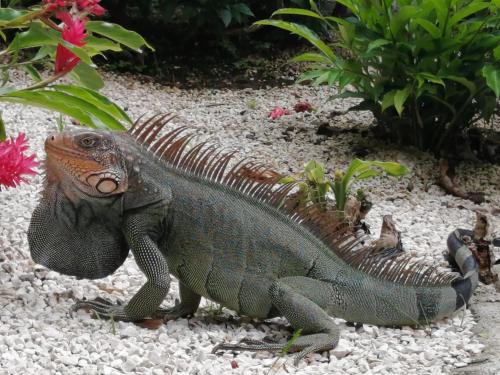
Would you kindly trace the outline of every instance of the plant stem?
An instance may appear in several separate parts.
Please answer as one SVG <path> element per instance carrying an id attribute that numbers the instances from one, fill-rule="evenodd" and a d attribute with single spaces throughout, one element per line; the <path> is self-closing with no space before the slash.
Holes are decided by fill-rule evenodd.
<path id="1" fill-rule="evenodd" d="M 23 90 L 33 90 L 45 87 L 52 83 L 56 81 L 67 74 L 69 72 L 67 71 L 62 71 L 58 73 L 42 81 L 41 81 L 34 85 L 28 87 Z"/>

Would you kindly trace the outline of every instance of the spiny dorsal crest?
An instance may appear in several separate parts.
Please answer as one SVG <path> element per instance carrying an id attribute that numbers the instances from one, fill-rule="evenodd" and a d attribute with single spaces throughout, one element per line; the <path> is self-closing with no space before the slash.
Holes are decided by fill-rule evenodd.
<path id="1" fill-rule="evenodd" d="M 195 136 L 191 134 L 183 134 L 188 128 L 184 126 L 176 128 L 161 136 L 160 132 L 176 115 L 168 113 L 154 116 L 142 123 L 140 118 L 127 133 L 144 148 L 171 167 L 232 188 L 262 203 L 279 210 L 291 220 L 305 227 L 330 248 L 338 256 L 351 266 L 378 278 L 396 283 L 419 286 L 447 285 L 459 276 L 450 272 L 443 271 L 419 261 L 405 253 L 398 253 L 387 257 L 373 246 L 363 245 L 366 238 L 359 238 L 354 235 L 347 222 L 331 209 L 326 211 L 319 205 L 304 206 L 297 204 L 297 198 L 289 195 L 296 187 L 296 183 L 282 184 L 278 182 L 285 176 L 250 158 L 245 158 L 235 161 L 236 151 L 222 151 L 220 147 L 201 142 L 188 149 L 188 144 Z"/>

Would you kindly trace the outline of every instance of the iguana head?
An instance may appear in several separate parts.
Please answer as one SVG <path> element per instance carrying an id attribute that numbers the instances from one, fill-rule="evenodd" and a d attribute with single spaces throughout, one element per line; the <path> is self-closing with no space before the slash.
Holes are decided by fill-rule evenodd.
<path id="1" fill-rule="evenodd" d="M 83 193 L 92 197 L 106 197 L 125 192 L 128 184 L 127 171 L 122 157 L 112 133 L 102 131 L 98 132 L 86 130 L 77 130 L 49 135 L 45 141 L 47 178 L 49 183 L 58 183 L 66 190 L 71 190 L 71 194 Z"/>

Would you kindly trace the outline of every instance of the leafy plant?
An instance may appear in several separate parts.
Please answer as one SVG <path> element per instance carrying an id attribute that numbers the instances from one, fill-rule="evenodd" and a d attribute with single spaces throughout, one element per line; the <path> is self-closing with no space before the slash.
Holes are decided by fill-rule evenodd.
<path id="1" fill-rule="evenodd" d="M 102 14 L 105 10 L 98 5 L 99 0 L 85 2 L 44 0 L 43 3 L 28 9 L 0 8 L 0 35 L 5 43 L 0 55 L 1 63 L 0 68 L 3 79 L 0 85 L 0 102 L 16 103 L 49 109 L 74 118 L 83 125 L 114 130 L 124 129 L 124 124 L 130 124 L 131 120 L 122 109 L 98 92 L 104 84 L 92 61 L 93 57 L 108 51 L 121 51 L 124 46 L 138 52 L 144 47 L 152 48 L 139 34 L 112 23 L 88 20 L 88 14 Z M 9 85 L 10 73 L 15 69 L 23 69 L 31 76 L 33 84 L 27 87 L 18 88 Z M 55 84 L 62 76 L 68 76 L 75 84 Z M 6 134 L 3 122 L 0 120 L 0 136 L 5 140 Z M 44 73 L 48 67 L 49 76 L 43 79 Z M 63 23 L 57 24 L 55 18 Z"/>
<path id="2" fill-rule="evenodd" d="M 256 25 L 269 25 L 289 31 L 306 40 L 316 48 L 318 52 L 308 52 L 295 57 L 295 61 L 313 63 L 311 69 L 302 75 L 298 81 L 308 81 L 317 84 L 338 85 L 339 93 L 331 98 L 357 97 L 363 101 L 349 110 L 369 110 L 373 113 L 384 136 L 404 144 L 414 145 L 422 149 L 445 155 L 455 152 L 457 143 L 472 123 L 481 118 L 489 121 L 495 110 L 496 98 L 500 97 L 500 0 L 376 0 L 372 1 L 356 0 L 337 0 L 353 14 L 345 19 L 331 16 L 324 16 L 313 1 L 309 2 L 312 9 L 284 8 L 274 12 L 273 16 L 303 16 L 314 19 L 329 27 L 335 38 L 330 44 L 304 25 L 277 19 L 259 20 Z M 345 51 L 337 55 L 336 50 Z"/>
<path id="3" fill-rule="evenodd" d="M 391 176 L 402 176 L 408 173 L 408 169 L 403 165 L 393 162 L 365 161 L 358 159 L 354 159 L 349 165 L 345 172 L 337 170 L 333 181 L 325 177 L 325 170 L 324 165 L 313 160 L 309 161 L 305 166 L 303 172 L 299 174 L 298 179 L 292 176 L 288 176 L 279 181 L 282 183 L 290 183 L 294 182 L 298 183 L 299 191 L 299 195 L 302 199 L 302 204 L 313 203 L 326 203 L 328 191 L 332 191 L 335 197 L 335 206 L 337 211 L 344 211 L 346 203 L 350 193 L 350 187 L 354 180 L 360 180 L 382 175 L 384 173 Z M 363 198 L 358 191 L 358 198 Z"/>

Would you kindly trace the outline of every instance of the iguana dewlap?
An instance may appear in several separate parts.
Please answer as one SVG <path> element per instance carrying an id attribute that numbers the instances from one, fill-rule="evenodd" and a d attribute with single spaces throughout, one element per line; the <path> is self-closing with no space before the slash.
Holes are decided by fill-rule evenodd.
<path id="1" fill-rule="evenodd" d="M 388 258 L 376 255 L 369 246 L 353 236 L 341 220 L 324 220 L 326 216 L 317 207 L 301 208 L 283 202 L 294 185 L 278 185 L 279 176 L 260 178 L 254 176 L 269 176 L 265 167 L 251 160 L 233 161 L 234 153 L 226 153 L 203 143 L 187 149 L 191 136 L 183 134 L 184 127 L 163 135 L 162 128 L 171 119 L 163 115 L 139 124 L 126 133 L 82 130 L 59 133 L 46 138 L 46 182 L 41 200 L 33 215 L 28 234 L 31 253 L 35 261 L 60 273 L 91 279 L 104 277 L 114 272 L 124 261 L 130 249 L 148 281 L 125 306 L 115 306 L 101 299 L 77 304 L 96 310 L 100 316 L 131 321 L 160 316 L 168 319 L 190 315 L 197 310 L 202 295 L 240 314 L 258 318 L 285 316 L 294 328 L 303 330 L 291 349 L 300 351 L 297 360 L 309 353 L 334 348 L 339 338 L 339 331 L 330 316 L 335 316 L 353 322 L 381 325 L 412 325 L 423 324 L 448 316 L 467 302 L 477 284 L 477 264 L 461 238 L 467 231 L 460 230 L 449 235 L 450 254 L 462 271 L 462 276 L 423 265 L 404 254 Z M 169 290 L 172 274 L 179 280 L 181 303 L 170 309 L 159 308 Z M 280 350 L 284 345 L 249 341 L 236 345 L 223 344 L 219 348 L 254 350 Z"/>

